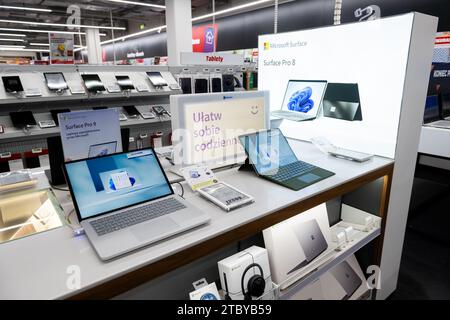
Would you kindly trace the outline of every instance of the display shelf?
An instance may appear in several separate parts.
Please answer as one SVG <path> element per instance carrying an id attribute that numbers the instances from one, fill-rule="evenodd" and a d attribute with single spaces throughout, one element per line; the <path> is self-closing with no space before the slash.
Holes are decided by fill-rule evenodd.
<path id="1" fill-rule="evenodd" d="M 240 172 L 236 168 L 216 173 L 219 179 L 255 197 L 255 203 L 227 213 L 191 191 L 184 184 L 185 198 L 198 208 L 210 215 L 212 221 L 208 224 L 148 246 L 107 263 L 101 261 L 85 236 L 74 237 L 71 228 L 61 228 L 31 237 L 10 242 L 0 246 L 0 282 L 2 286 L 0 293 L 0 299 L 16 299 L 111 298 L 230 245 L 254 235 L 275 224 L 290 218 L 322 203 L 329 201 L 360 188 L 383 177 L 386 191 L 381 200 L 380 216 L 384 218 L 387 213 L 387 207 L 394 162 L 388 159 L 377 157 L 363 164 L 356 163 L 324 155 L 310 143 L 291 140 L 291 147 L 300 159 L 333 171 L 336 175 L 297 192 L 259 178 L 251 172 Z M 80 267 L 82 271 L 81 287 L 67 288 L 67 268 L 73 265 Z M 67 192 L 57 191 L 57 196 L 67 215 L 73 208 L 72 202 Z M 380 249 L 382 243 L 376 240 L 376 248 Z M 35 272 L 36 268 L 41 271 L 37 277 Z"/>
<path id="2" fill-rule="evenodd" d="M 357 233 L 353 242 L 349 243 L 347 248 L 345 250 L 338 252 L 334 252 L 333 256 L 328 259 L 322 264 L 306 274 L 297 281 L 285 289 L 280 292 L 280 300 L 288 300 L 298 292 L 332 269 L 334 267 L 340 264 L 356 252 L 377 238 L 381 233 L 381 228 L 379 227 L 366 233 L 361 231 Z M 330 249 L 333 251 L 337 244 L 333 243 L 333 247 Z M 333 228 L 339 227 L 336 225 L 331 228 L 331 232 L 333 232 Z"/>
<path id="3" fill-rule="evenodd" d="M 0 134 L 0 140 L 4 143 L 9 141 L 13 141 L 35 139 L 44 139 L 51 136 L 60 135 L 60 127 L 44 128 L 40 128 L 38 125 L 32 128 L 27 131 L 22 130 L 12 127 L 12 124 L 7 116 L 0 116 L 0 124 L 4 125 L 5 131 L 3 134 Z M 140 118 L 138 119 L 129 119 L 120 122 L 120 126 L 125 128 L 130 126 L 130 128 L 135 127 L 152 125 L 166 123 L 171 121 L 170 117 L 165 116 L 161 118 L 147 119 Z M 44 118 L 35 116 L 37 121 Z"/>
<path id="4" fill-rule="evenodd" d="M 450 158 L 450 129 L 432 127 L 430 126 L 422 126 L 421 136 L 420 141 L 418 153 L 445 158 Z"/>

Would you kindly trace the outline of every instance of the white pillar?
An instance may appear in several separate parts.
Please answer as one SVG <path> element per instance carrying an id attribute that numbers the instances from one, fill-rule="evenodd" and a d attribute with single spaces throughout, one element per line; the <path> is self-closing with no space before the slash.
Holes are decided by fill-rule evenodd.
<path id="1" fill-rule="evenodd" d="M 86 29 L 86 41 L 87 49 L 89 64 L 102 64 L 102 52 L 100 42 L 100 38 L 99 29 L 93 28 L 89 28 L 91 29 Z"/>
<path id="2" fill-rule="evenodd" d="M 192 25 L 191 0 L 165 0 L 166 10 L 167 38 L 168 62 L 169 66 L 180 66 L 180 52 L 192 52 Z"/>

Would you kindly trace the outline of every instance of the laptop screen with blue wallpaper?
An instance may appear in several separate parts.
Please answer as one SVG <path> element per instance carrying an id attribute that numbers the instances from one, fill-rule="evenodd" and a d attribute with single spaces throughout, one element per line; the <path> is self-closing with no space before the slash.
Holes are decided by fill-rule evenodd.
<path id="1" fill-rule="evenodd" d="M 290 80 L 288 83 L 282 107 L 282 110 L 286 111 L 290 111 L 316 116 L 319 110 L 325 91 L 327 85 L 327 81 L 320 81 Z"/>
<path id="2" fill-rule="evenodd" d="M 116 154 L 108 156 L 71 162 L 65 164 L 68 182 L 73 196 L 73 200 L 78 210 L 81 219 L 85 219 L 105 213 L 173 194 L 172 190 L 153 150 L 146 149 L 132 152 Z"/>

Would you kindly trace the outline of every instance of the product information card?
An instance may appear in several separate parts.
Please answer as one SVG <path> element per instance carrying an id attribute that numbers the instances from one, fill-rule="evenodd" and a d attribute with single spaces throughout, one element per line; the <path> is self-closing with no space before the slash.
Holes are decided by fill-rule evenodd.
<path id="1" fill-rule="evenodd" d="M 102 156 L 119 152 L 122 152 L 122 146 L 119 119 L 119 112 L 114 108 L 107 109 L 62 113 L 58 115 L 61 132 L 61 136 L 65 161 L 70 161 L 87 158 Z"/>

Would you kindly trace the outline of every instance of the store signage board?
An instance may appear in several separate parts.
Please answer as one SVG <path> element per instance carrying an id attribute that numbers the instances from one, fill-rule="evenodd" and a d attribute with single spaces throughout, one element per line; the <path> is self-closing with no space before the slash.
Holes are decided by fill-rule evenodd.
<path id="1" fill-rule="evenodd" d="M 105 155 L 122 151 L 122 147 L 119 117 L 119 111 L 114 108 L 96 110 L 71 112 L 58 114 L 64 157 L 66 161 L 70 161 L 98 156 Z"/>
<path id="2" fill-rule="evenodd" d="M 210 53 L 188 52 L 182 52 L 180 57 L 181 65 L 210 65 L 214 66 L 221 65 L 237 65 L 241 66 L 244 62 L 244 56 L 241 54 L 216 53 Z"/>
<path id="3" fill-rule="evenodd" d="M 74 64 L 74 34 L 49 33 L 50 55 L 50 64 Z"/>
<path id="4" fill-rule="evenodd" d="M 357 151 L 393 158 L 395 153 L 402 102 L 414 15 L 407 14 L 399 16 L 371 21 L 271 35 L 259 36 L 259 90 L 270 90 L 271 111 L 289 108 L 290 97 L 285 98 L 289 80 L 327 80 L 327 89 L 345 87 L 356 94 L 351 93 L 349 100 L 335 98 L 331 101 L 322 100 L 322 113 L 313 121 L 297 121 L 283 120 L 280 127 L 284 134 L 289 137 L 304 140 L 309 140 L 314 137 L 324 136 L 338 146 Z M 338 101 L 348 101 L 359 106 L 360 116 L 348 119 L 337 113 L 345 113 L 345 108 L 349 109 L 349 105 L 339 105 Z M 306 89 L 302 87 L 296 91 Z"/>

